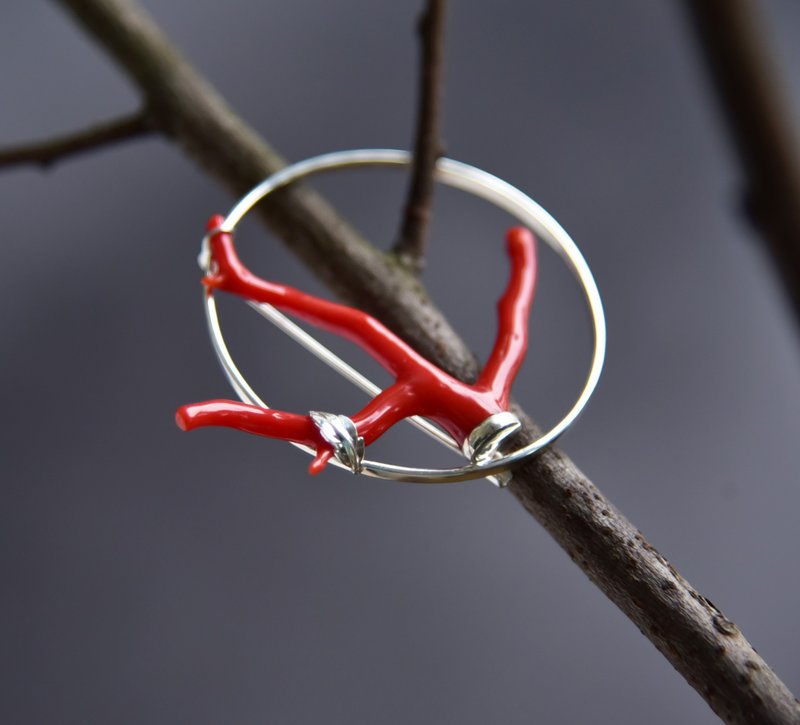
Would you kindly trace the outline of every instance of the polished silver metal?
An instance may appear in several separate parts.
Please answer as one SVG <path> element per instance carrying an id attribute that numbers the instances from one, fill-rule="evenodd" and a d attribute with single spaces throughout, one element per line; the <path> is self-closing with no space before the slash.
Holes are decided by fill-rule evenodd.
<path id="1" fill-rule="evenodd" d="M 580 395 L 561 420 L 531 443 L 504 455 L 450 469 L 434 469 L 403 466 L 364 459 L 361 463 L 362 474 L 391 480 L 428 483 L 446 483 L 502 475 L 500 485 L 508 480 L 508 472 L 515 465 L 552 443 L 572 425 L 586 406 L 599 380 L 605 356 L 606 340 L 605 319 L 600 295 L 588 265 L 574 241 L 550 214 L 523 192 L 491 174 L 458 161 L 440 157 L 436 165 L 436 180 L 487 200 L 507 212 L 532 230 L 538 237 L 560 255 L 579 282 L 591 316 L 594 342 L 589 370 Z M 259 201 L 275 190 L 314 173 L 356 166 L 409 166 L 412 157 L 407 151 L 387 149 L 358 149 L 330 153 L 293 164 L 272 175 L 255 187 L 236 204 L 219 227 L 219 231 L 232 233 L 245 214 Z M 213 294 L 210 290 L 205 295 L 205 309 L 213 347 L 229 381 L 239 397 L 245 402 L 267 408 L 266 404 L 252 389 L 234 363 L 222 335 Z M 337 357 L 314 339 L 315 345 L 305 345 L 308 349 L 319 346 L 325 353 L 318 356 L 362 388 L 366 379 L 343 362 L 334 364 Z M 277 315 L 284 316 L 269 305 L 252 303 L 258 311 L 274 321 L 270 307 Z M 209 261 L 206 236 L 198 262 L 207 267 Z M 458 448 L 454 441 L 442 441 L 437 428 L 436 438 L 450 447 Z M 294 445 L 313 454 L 313 449 L 299 444 Z M 337 459 L 331 463 L 351 468 Z"/>
<path id="2" fill-rule="evenodd" d="M 364 437 L 359 436 L 355 423 L 347 416 L 318 411 L 310 411 L 309 416 L 319 432 L 321 437 L 331 446 L 338 461 L 348 468 L 356 475 L 361 472 L 365 451 Z"/>
<path id="3" fill-rule="evenodd" d="M 512 435 L 521 429 L 521 423 L 517 416 L 509 411 L 502 411 L 488 417 L 474 429 L 465 440 L 463 446 L 464 455 L 474 464 L 481 465 L 494 458 L 499 458 L 499 450 L 503 443 Z"/>

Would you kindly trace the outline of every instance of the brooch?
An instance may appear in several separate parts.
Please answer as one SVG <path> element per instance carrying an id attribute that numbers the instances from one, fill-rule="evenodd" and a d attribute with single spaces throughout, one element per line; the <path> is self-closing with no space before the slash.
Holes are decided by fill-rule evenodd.
<path id="1" fill-rule="evenodd" d="M 491 202 L 519 221 L 506 234 L 506 248 L 511 267 L 509 282 L 499 304 L 497 339 L 485 365 L 474 384 L 463 383 L 431 363 L 376 319 L 361 310 L 335 303 L 256 276 L 240 260 L 233 243 L 236 226 L 254 205 L 275 190 L 315 173 L 356 166 L 409 166 L 411 156 L 403 150 L 365 149 L 330 153 L 293 164 L 270 176 L 244 196 L 226 216 L 211 217 L 198 261 L 204 273 L 204 304 L 213 348 L 239 401 L 213 400 L 181 406 L 175 416 L 184 431 L 207 426 L 224 426 L 293 443 L 314 456 L 308 470 L 318 474 L 329 462 L 361 474 L 398 481 L 444 483 L 486 477 L 500 487 L 508 483 L 511 468 L 553 442 L 577 419 L 596 387 L 602 369 L 606 340 L 604 313 L 598 289 L 587 264 L 573 240 L 543 208 L 517 188 L 482 170 L 447 158 L 437 160 L 436 180 Z M 585 382 L 574 404 L 552 428 L 530 443 L 506 453 L 504 444 L 522 425 L 509 409 L 510 390 L 527 348 L 529 312 L 535 292 L 537 238 L 555 250 L 577 277 L 591 316 L 594 341 L 592 356 Z M 225 343 L 216 309 L 215 292 L 235 294 L 311 352 L 373 396 L 368 404 L 352 415 L 319 411 L 300 414 L 272 409 L 259 397 L 238 369 Z M 365 459 L 365 449 L 398 422 L 405 419 L 468 459 L 467 465 L 444 470 L 397 465 Z M 382 391 L 287 317 L 285 313 L 335 333 L 360 345 L 392 375 L 395 381 Z"/>

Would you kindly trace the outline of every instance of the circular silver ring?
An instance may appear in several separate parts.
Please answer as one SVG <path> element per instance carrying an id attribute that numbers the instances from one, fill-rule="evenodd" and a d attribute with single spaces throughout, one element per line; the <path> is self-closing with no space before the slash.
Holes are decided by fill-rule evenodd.
<path id="1" fill-rule="evenodd" d="M 448 469 L 433 469 L 402 466 L 363 459 L 360 472 L 366 475 L 389 480 L 427 483 L 446 483 L 470 480 L 504 472 L 551 444 L 572 425 L 586 406 L 600 378 L 606 350 L 606 324 L 600 295 L 589 267 L 574 241 L 554 218 L 530 197 L 503 180 L 475 167 L 447 158 L 440 158 L 436 165 L 436 180 L 481 198 L 504 210 L 530 229 L 562 258 L 579 282 L 591 317 L 594 341 L 591 363 L 583 388 L 578 398 L 561 420 L 534 441 L 499 458 Z M 287 166 L 261 182 L 236 203 L 218 229 L 231 234 L 245 214 L 259 201 L 277 189 L 316 173 L 349 167 L 364 166 L 407 167 L 412 161 L 408 151 L 389 149 L 357 149 L 334 152 L 318 156 Z M 262 407 L 268 407 L 250 386 L 233 361 L 223 338 L 213 295 L 209 293 L 205 297 L 209 330 L 215 352 L 230 383 L 242 401 Z M 312 448 L 297 446 L 313 454 Z"/>

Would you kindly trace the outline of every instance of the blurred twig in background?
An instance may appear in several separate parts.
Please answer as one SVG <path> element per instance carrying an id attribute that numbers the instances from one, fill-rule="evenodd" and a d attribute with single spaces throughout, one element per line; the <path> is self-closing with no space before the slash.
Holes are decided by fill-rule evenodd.
<path id="1" fill-rule="evenodd" d="M 516 470 L 508 489 L 547 530 L 582 570 L 634 623 L 726 722 L 757 725 L 800 723 L 800 704 L 737 628 L 714 604 L 697 592 L 562 452 L 551 448 Z M 133 0 L 59 0 L 117 63 L 139 89 L 152 127 L 178 146 L 238 196 L 283 165 L 283 159 L 228 107 L 219 94 L 190 66 L 152 20 Z M 414 274 L 362 238 L 315 192 L 298 186 L 278 194 L 262 218 L 338 295 L 377 317 L 438 366 L 461 379 L 473 380 L 478 369 L 475 358 L 428 298 Z M 522 436 L 532 440 L 537 427 L 517 409 L 526 426 Z"/>
<path id="2" fill-rule="evenodd" d="M 85 129 L 42 141 L 0 149 L 0 169 L 20 165 L 31 164 L 47 167 L 67 157 L 109 146 L 155 133 L 144 110 L 96 125 Z"/>
<path id="3" fill-rule="evenodd" d="M 745 204 L 748 215 L 763 237 L 785 286 L 795 313 L 800 322 L 800 152 L 797 133 L 792 124 L 790 108 L 779 79 L 755 0 L 684 0 L 688 10 L 745 175 Z"/>

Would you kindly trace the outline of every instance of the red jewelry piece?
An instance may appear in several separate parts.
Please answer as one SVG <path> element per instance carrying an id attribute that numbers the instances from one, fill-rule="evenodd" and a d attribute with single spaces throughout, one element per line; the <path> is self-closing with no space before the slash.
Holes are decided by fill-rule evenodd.
<path id="1" fill-rule="evenodd" d="M 493 414 L 507 410 L 511 386 L 527 350 L 529 313 L 535 290 L 536 274 L 536 246 L 533 234 L 525 227 L 512 227 L 506 234 L 506 245 L 511 264 L 511 277 L 498 306 L 498 334 L 488 361 L 475 383 L 471 385 L 457 380 L 424 358 L 377 320 L 360 310 L 328 301 L 287 286 L 266 281 L 252 274 L 239 259 L 230 233 L 217 231 L 225 218 L 215 214 L 208 223 L 212 271 L 201 280 L 207 288 L 223 290 L 257 302 L 263 302 L 357 343 L 395 377 L 396 381 L 350 418 L 367 446 L 399 421 L 410 416 L 420 416 L 435 421 L 461 445 L 473 429 Z M 225 426 L 260 435 L 305 444 L 315 448 L 316 454 L 308 469 L 313 475 L 322 471 L 335 452 L 324 440 L 310 416 L 263 408 L 229 400 L 212 400 L 181 406 L 176 412 L 176 422 L 184 431 L 207 426 Z"/>

